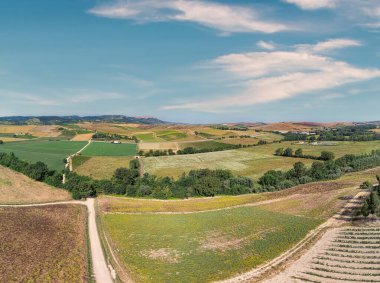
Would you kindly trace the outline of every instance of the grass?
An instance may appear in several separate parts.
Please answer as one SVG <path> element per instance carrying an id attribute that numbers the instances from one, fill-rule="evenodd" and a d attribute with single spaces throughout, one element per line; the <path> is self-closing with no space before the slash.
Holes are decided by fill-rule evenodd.
<path id="1" fill-rule="evenodd" d="M 73 159 L 73 163 L 74 171 L 81 175 L 89 176 L 95 179 L 111 179 L 114 173 L 117 168 L 124 167 L 129 168 L 129 162 L 135 157 L 96 157 L 78 156 Z"/>
<path id="2" fill-rule="evenodd" d="M 307 159 L 280 157 L 273 155 L 276 149 L 280 147 L 291 147 L 295 150 L 299 148 L 303 148 L 303 153 L 318 156 L 325 150 L 334 152 L 336 157 L 340 157 L 348 153 L 357 154 L 368 153 L 375 149 L 380 149 L 380 141 L 372 142 L 337 142 L 337 146 L 328 146 L 296 145 L 289 142 L 276 143 L 241 149 L 190 155 L 153 157 L 143 159 L 144 165 L 146 172 L 160 176 L 167 176 L 178 177 L 183 173 L 195 169 L 207 168 L 212 169 L 226 169 L 230 170 L 237 175 L 247 176 L 253 178 L 258 178 L 264 173 L 269 170 L 287 170 L 292 168 L 293 164 L 300 161 L 310 166 L 313 160 Z M 181 146 L 189 146 L 189 143 L 185 143 Z"/>
<path id="3" fill-rule="evenodd" d="M 104 142 L 93 142 L 84 150 L 80 153 L 84 156 L 132 156 L 136 155 L 136 148 L 137 148 L 136 144 L 130 143 L 115 144 Z"/>
<path id="4" fill-rule="evenodd" d="M 0 166 L 0 204 L 20 204 L 41 203 L 61 201 L 70 200 L 71 198 L 70 194 L 64 190 L 54 188 L 42 183 L 34 181 L 22 174 L 13 171 L 7 168 Z"/>
<path id="5" fill-rule="evenodd" d="M 143 158 L 144 167 L 146 172 L 159 176 L 169 176 L 177 178 L 183 173 L 188 172 L 193 169 L 201 169 L 205 168 L 214 169 L 224 169 L 231 170 L 235 175 L 246 176 L 253 178 L 257 178 L 269 170 L 287 170 L 293 167 L 294 162 L 301 161 L 308 165 L 312 164 L 312 160 L 305 159 L 278 157 L 268 152 L 263 154 L 260 150 L 255 151 L 254 149 L 262 147 L 260 146 L 250 149 L 242 149 L 186 155 L 167 156 Z"/>
<path id="6" fill-rule="evenodd" d="M 164 139 L 157 137 L 158 136 L 154 133 L 138 133 L 140 134 L 135 134 L 136 138 L 144 142 L 156 142 L 165 141 Z"/>
<path id="7" fill-rule="evenodd" d="M 30 162 L 36 162 L 41 161 L 47 164 L 50 169 L 59 170 L 63 170 L 64 166 L 63 159 L 72 154 L 76 152 L 86 145 L 86 142 L 62 141 L 34 140 L 30 141 L 23 141 L 10 143 L 6 143 L 0 146 L 0 152 L 4 152 L 9 153 L 13 152 L 16 156 L 23 160 Z"/>
<path id="8" fill-rule="evenodd" d="M 185 138 L 188 136 L 185 133 L 174 130 L 166 130 L 164 131 L 159 131 L 156 133 L 158 137 L 167 141 L 172 141 Z"/>
<path id="9" fill-rule="evenodd" d="M 317 226 L 320 222 L 312 219 L 275 213 L 252 207 L 244 207 L 227 210 L 196 214 L 164 215 L 140 215 L 104 214 L 102 218 L 105 228 L 117 250 L 119 256 L 135 280 L 141 282 L 207 282 L 225 278 L 252 268 L 279 255 L 294 245 L 304 237 L 309 230 Z"/>
<path id="10" fill-rule="evenodd" d="M 4 208 L 0 208 L 0 240 L 2 244 L 0 246 L 0 282 L 87 282 L 88 275 L 86 265 L 86 256 L 87 250 L 85 236 L 85 224 L 87 215 L 85 207 L 70 205 L 56 205 L 44 207 Z"/>
<path id="11" fill-rule="evenodd" d="M 221 149 L 231 147 L 231 145 L 229 144 L 225 144 L 221 142 L 210 140 L 211 141 L 192 142 L 188 142 L 180 143 L 178 144 L 181 150 L 182 149 L 189 147 L 192 147 L 199 150 L 202 149 Z"/>

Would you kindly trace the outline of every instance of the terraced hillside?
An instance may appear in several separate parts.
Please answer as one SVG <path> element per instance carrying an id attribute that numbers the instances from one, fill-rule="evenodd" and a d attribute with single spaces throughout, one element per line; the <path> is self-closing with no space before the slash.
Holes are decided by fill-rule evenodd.
<path id="1" fill-rule="evenodd" d="M 338 283 L 339 282 L 380 282 L 380 222 L 376 226 L 336 228 L 328 231 L 308 252 L 292 265 L 289 269 L 275 277 L 264 282 L 270 283 L 309 282 Z"/>

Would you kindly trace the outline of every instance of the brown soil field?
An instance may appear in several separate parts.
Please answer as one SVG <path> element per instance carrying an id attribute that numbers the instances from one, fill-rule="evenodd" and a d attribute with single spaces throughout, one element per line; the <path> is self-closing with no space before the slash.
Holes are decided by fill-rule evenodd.
<path id="1" fill-rule="evenodd" d="M 72 140 L 73 141 L 88 141 L 92 138 L 93 134 L 94 133 L 90 133 L 88 134 L 79 134 L 75 136 Z"/>
<path id="2" fill-rule="evenodd" d="M 88 278 L 87 269 L 87 259 L 86 222 L 87 213 L 85 206 L 73 205 L 54 205 L 39 207 L 0 208 L 0 282 L 87 282 Z"/>
<path id="3" fill-rule="evenodd" d="M 167 150 L 171 149 L 175 151 L 178 149 L 178 144 L 175 142 L 166 142 L 148 143 L 144 143 L 142 142 L 138 144 L 138 150 L 148 151 L 151 150 Z"/>
<path id="4" fill-rule="evenodd" d="M 281 122 L 279 123 L 273 123 L 254 127 L 255 129 L 269 131 L 309 131 L 313 129 L 313 128 L 326 127 L 330 127 L 328 128 L 340 126 L 350 125 L 353 123 L 343 122 L 324 123 L 304 122 Z"/>
<path id="5" fill-rule="evenodd" d="M 63 201 L 71 199 L 70 195 L 67 191 L 51 187 L 43 183 L 37 182 L 33 180 L 22 174 L 13 171 L 7 168 L 0 166 L 0 204 L 17 204 L 40 203 Z"/>

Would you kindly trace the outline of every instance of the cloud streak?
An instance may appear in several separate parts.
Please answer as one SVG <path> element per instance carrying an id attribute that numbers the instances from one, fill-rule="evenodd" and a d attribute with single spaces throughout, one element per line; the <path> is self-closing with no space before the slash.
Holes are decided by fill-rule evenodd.
<path id="1" fill-rule="evenodd" d="M 208 64 L 212 67 L 226 74 L 226 77 L 232 78 L 242 86 L 242 91 L 216 99 L 170 105 L 162 108 L 167 110 L 180 109 L 188 109 L 197 111 L 212 112 L 224 111 L 229 109 L 277 101 L 311 93 L 335 88 L 343 85 L 380 77 L 380 69 L 364 69 L 353 66 L 345 62 L 335 60 L 320 54 L 313 54 L 318 51 L 324 51 L 354 45 L 355 41 L 350 42 L 346 41 L 333 40 L 318 43 L 305 49 L 297 48 L 293 51 L 283 51 L 261 52 L 231 54 L 219 57 Z"/>
<path id="2" fill-rule="evenodd" d="M 273 21 L 263 20 L 257 11 L 251 8 L 234 5 L 229 5 L 206 1 L 196 0 L 190 1 L 186 0 L 122 0 L 103 5 L 96 6 L 88 11 L 88 12 L 97 16 L 116 19 L 123 19 L 132 20 L 140 23 L 149 22 L 169 21 L 188 22 L 192 22 L 203 26 L 221 31 L 223 34 L 240 33 L 251 33 L 255 32 L 268 33 L 273 33 L 292 29 L 284 24 Z"/>

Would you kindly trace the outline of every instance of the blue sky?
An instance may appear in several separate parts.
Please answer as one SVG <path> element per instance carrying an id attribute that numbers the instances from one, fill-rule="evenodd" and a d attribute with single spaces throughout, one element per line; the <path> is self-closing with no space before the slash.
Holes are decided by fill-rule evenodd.
<path id="1" fill-rule="evenodd" d="M 69 115 L 122 114 L 134 116 L 155 116 L 168 121 L 201 123 L 251 121 L 359 121 L 379 120 L 378 105 L 380 90 L 380 1 L 368 0 L 258 0 L 242 1 L 212 0 L 109 0 L 105 1 L 83 0 L 1 0 L 0 8 L 0 116 L 17 115 Z"/>

